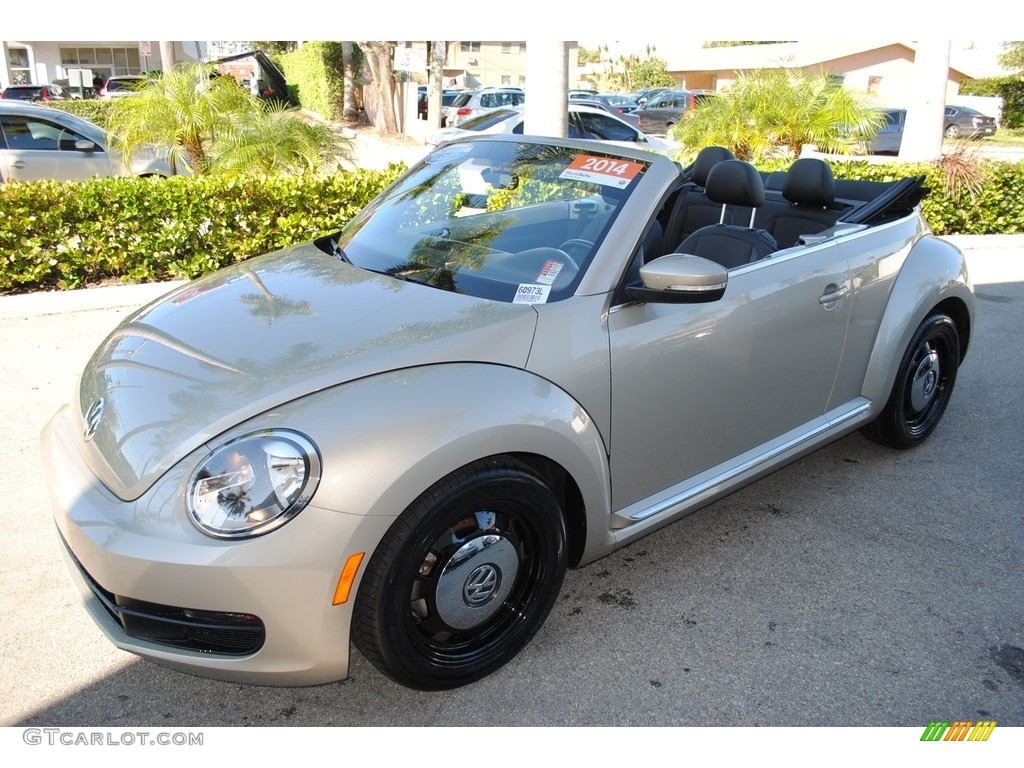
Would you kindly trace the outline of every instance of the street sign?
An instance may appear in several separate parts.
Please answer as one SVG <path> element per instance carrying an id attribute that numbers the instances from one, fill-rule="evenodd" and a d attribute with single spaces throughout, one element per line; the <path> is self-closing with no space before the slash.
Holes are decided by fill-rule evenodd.
<path id="1" fill-rule="evenodd" d="M 425 49 L 419 48 L 412 48 L 396 47 L 394 55 L 394 69 L 397 71 L 420 72 L 426 71 L 427 67 L 426 54 Z"/>
<path id="2" fill-rule="evenodd" d="M 140 57 L 148 57 L 152 55 L 151 46 L 151 41 L 140 41 L 138 46 L 139 52 Z"/>

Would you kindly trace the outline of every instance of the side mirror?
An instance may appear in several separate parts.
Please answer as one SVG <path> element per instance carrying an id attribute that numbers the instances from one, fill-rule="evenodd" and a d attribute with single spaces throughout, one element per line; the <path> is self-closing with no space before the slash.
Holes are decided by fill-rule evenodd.
<path id="1" fill-rule="evenodd" d="M 97 150 L 96 144 L 91 141 L 84 139 L 79 139 L 75 141 L 74 146 L 75 150 L 85 152 L 93 152 Z"/>
<path id="2" fill-rule="evenodd" d="M 723 297 L 728 283 L 728 274 L 725 268 L 713 261 L 689 254 L 670 254 L 656 259 L 640 268 L 642 287 L 630 286 L 626 288 L 627 296 L 636 301 L 654 303 L 706 303 L 716 301 Z"/>

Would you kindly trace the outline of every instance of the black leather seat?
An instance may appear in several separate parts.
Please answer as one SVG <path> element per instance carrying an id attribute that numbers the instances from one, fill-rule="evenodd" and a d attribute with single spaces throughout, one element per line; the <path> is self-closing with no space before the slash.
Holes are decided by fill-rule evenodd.
<path id="1" fill-rule="evenodd" d="M 719 161 L 736 159 L 733 153 L 725 147 L 712 146 L 701 149 L 690 169 L 690 178 L 678 193 L 671 212 L 664 226 L 665 241 L 671 243 L 680 243 L 687 237 L 702 227 L 720 222 L 721 206 L 708 199 L 705 191 L 708 174 Z M 728 220 L 721 223 L 733 223 Z"/>
<path id="2" fill-rule="evenodd" d="M 761 175 L 751 164 L 736 160 L 723 160 L 712 167 L 707 179 L 706 193 L 708 198 L 721 206 L 721 220 L 725 219 L 727 206 L 739 206 L 752 209 L 749 226 L 719 223 L 703 227 L 685 239 L 675 251 L 701 256 L 730 269 L 762 259 L 777 250 L 776 240 L 766 230 L 753 228 L 755 212 L 765 201 L 765 192 Z"/>
<path id="3" fill-rule="evenodd" d="M 782 191 L 783 201 L 770 201 L 758 213 L 756 218 L 758 225 L 772 234 L 781 249 L 796 245 L 801 235 L 817 233 L 834 226 L 846 206 L 836 206 L 834 177 L 830 166 L 818 158 L 802 158 L 795 161 L 785 175 Z"/>

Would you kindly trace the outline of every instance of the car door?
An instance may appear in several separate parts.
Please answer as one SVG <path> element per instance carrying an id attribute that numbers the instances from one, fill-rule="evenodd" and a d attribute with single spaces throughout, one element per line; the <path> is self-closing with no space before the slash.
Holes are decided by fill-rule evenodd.
<path id="1" fill-rule="evenodd" d="M 884 112 L 885 123 L 879 130 L 873 145 L 874 152 L 898 152 L 901 146 L 903 133 L 905 112 L 898 110 Z"/>
<path id="2" fill-rule="evenodd" d="M 642 111 L 641 129 L 648 133 L 664 133 L 667 128 L 667 121 L 675 112 L 672 95 L 658 94 L 650 99 Z"/>
<path id="3" fill-rule="evenodd" d="M 766 259 L 732 270 L 725 296 L 716 302 L 696 304 L 624 303 L 611 309 L 608 320 L 611 357 L 611 470 L 614 509 L 645 504 L 659 493 L 682 487 L 700 475 L 713 479 L 763 455 L 821 425 L 840 364 L 850 314 L 848 268 L 842 252 L 832 243 L 823 243 L 793 255 Z"/>
<path id="4" fill-rule="evenodd" d="M 40 117 L 11 114 L 0 116 L 0 127 L 4 135 L 3 162 L 5 179 L 26 181 L 46 179 L 65 180 L 78 180 L 111 175 L 111 167 L 107 153 L 84 136 L 53 121 Z M 86 141 L 93 149 L 86 151 L 77 148 L 76 142 Z"/>

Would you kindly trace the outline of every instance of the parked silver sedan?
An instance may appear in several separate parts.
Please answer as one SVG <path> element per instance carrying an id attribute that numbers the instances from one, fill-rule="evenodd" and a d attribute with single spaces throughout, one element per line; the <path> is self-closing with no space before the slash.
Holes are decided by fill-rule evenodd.
<path id="1" fill-rule="evenodd" d="M 126 318 L 94 352 L 72 400 L 45 427 L 41 446 L 63 552 L 90 614 L 116 646 L 193 673 L 257 683 L 310 684 L 347 677 L 351 642 L 386 675 L 409 687 L 440 690 L 475 681 L 498 670 L 538 633 L 558 595 L 566 568 L 583 566 L 854 430 L 893 448 L 915 447 L 939 428 L 974 328 L 974 296 L 962 254 L 929 232 L 920 212 L 923 176 L 886 183 L 836 181 L 822 160 L 799 160 L 773 183 L 722 148 L 709 148 L 685 171 L 665 156 L 590 141 L 485 135 L 453 141 L 428 155 L 337 233 L 245 262 L 187 284 Z"/>
<path id="2" fill-rule="evenodd" d="M 61 180 L 81 180 L 96 177 L 133 175 L 138 176 L 170 176 L 176 173 L 167 157 L 153 150 L 139 151 L 127 163 L 121 154 L 110 146 L 110 137 L 102 128 L 89 121 L 61 110 L 28 103 L 0 100 L 0 181 Z"/>

